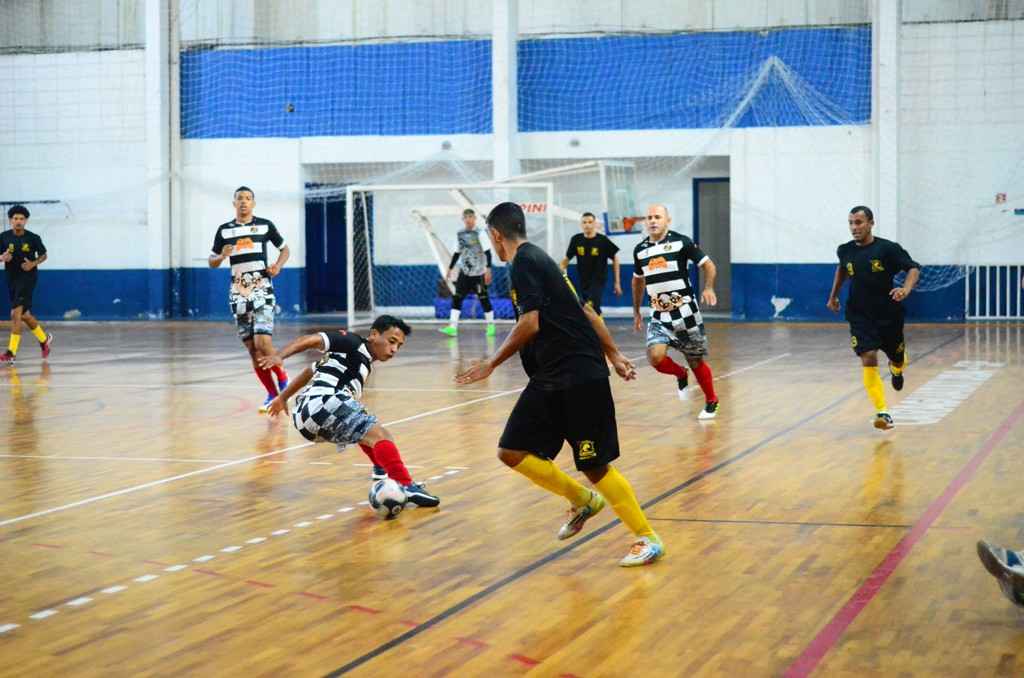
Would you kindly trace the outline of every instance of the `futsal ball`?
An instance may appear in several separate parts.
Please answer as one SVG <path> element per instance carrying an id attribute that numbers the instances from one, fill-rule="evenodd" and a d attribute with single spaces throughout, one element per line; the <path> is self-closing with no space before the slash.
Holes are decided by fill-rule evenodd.
<path id="1" fill-rule="evenodd" d="M 370 507 L 383 519 L 388 520 L 393 519 L 401 513 L 407 500 L 404 490 L 395 480 L 388 478 L 374 482 L 370 489 L 368 498 Z"/>

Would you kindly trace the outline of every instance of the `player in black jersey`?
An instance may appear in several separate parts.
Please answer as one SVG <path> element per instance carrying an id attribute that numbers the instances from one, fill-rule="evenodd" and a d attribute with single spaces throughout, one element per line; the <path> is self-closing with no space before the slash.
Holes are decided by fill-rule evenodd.
<path id="1" fill-rule="evenodd" d="M 888 358 L 892 387 L 900 391 L 904 384 L 903 372 L 907 358 L 904 334 L 904 309 L 901 302 L 911 293 L 920 276 L 920 267 L 898 243 L 873 236 L 872 229 L 874 224 L 872 209 L 857 205 L 848 214 L 848 223 L 853 239 L 837 248 L 839 262 L 826 307 L 837 313 L 840 308 L 839 292 L 846 279 L 852 280 L 845 315 L 850 327 L 852 348 L 862 362 L 864 386 L 876 410 L 874 426 L 882 430 L 892 429 L 894 422 L 887 410 L 883 385 L 878 370 L 878 351 L 882 350 Z M 907 271 L 904 285 L 893 287 L 894 276 L 901 271 Z"/>
<path id="2" fill-rule="evenodd" d="M 276 354 L 261 358 L 259 363 L 265 368 L 282 365 L 284 358 L 309 350 L 323 351 L 322 358 L 302 372 L 271 402 L 267 412 L 273 417 L 287 412 L 287 400 L 298 392 L 292 419 L 294 426 L 310 442 L 334 442 L 340 452 L 348 445 L 358 443 L 373 464 L 402 486 L 409 501 L 421 507 L 435 507 L 440 500 L 427 492 L 422 484 L 414 483 L 388 430 L 379 423 L 377 417 L 367 412 L 359 400 L 366 379 L 369 375 L 374 361 L 386 362 L 396 355 L 411 332 L 411 328 L 399 318 L 384 314 L 375 320 L 367 337 L 343 330 L 306 335 L 294 340 Z"/>
<path id="3" fill-rule="evenodd" d="M 47 260 L 47 251 L 39 235 L 27 230 L 26 225 L 30 215 L 29 210 L 22 205 L 14 205 L 6 212 L 12 229 L 0 233 L 0 261 L 5 264 L 8 291 L 11 307 L 11 333 L 7 351 L 0 356 L 0 364 L 14 365 L 21 338 L 21 326 L 23 321 L 40 345 L 43 360 L 48 358 L 53 337 L 45 332 L 31 312 L 34 292 L 38 277 L 38 266 Z"/>
<path id="4" fill-rule="evenodd" d="M 560 265 L 563 270 L 567 269 L 571 259 L 576 258 L 579 283 L 578 293 L 581 301 L 590 305 L 597 314 L 601 316 L 601 302 L 606 283 L 608 264 L 608 260 L 612 260 L 613 276 L 613 289 L 616 296 L 622 296 L 622 289 L 620 281 L 620 264 L 618 256 L 619 248 L 605 235 L 597 232 L 596 216 L 592 213 L 584 212 L 581 218 L 581 232 L 572 237 Z"/>
<path id="5" fill-rule="evenodd" d="M 558 539 L 566 539 L 578 533 L 586 521 L 608 504 L 636 537 L 628 555 L 619 562 L 623 567 L 649 564 L 664 555 L 663 543 L 648 522 L 628 481 L 610 463 L 620 455 L 606 355 L 619 375 L 628 380 L 635 377 L 635 368 L 620 352 L 600 317 L 580 302 L 567 276 L 541 248 L 527 241 L 524 211 L 518 204 L 507 202 L 496 205 L 487 218 L 491 242 L 500 259 L 510 263 L 511 298 L 517 315 L 516 325 L 492 358 L 479 362 L 455 379 L 462 385 L 486 379 L 496 367 L 518 352 L 529 381 L 513 409 L 499 441 L 498 459 L 549 492 L 562 496 L 570 502 L 570 518 L 559 531 Z M 601 493 L 586 489 L 552 462 L 566 441 L 571 444 L 575 465 Z"/>
<path id="6" fill-rule="evenodd" d="M 273 373 L 259 367 L 258 359 L 274 353 L 271 337 L 273 333 L 275 298 L 271 280 L 278 275 L 289 257 L 290 251 L 273 222 L 253 215 L 254 193 L 249 187 L 242 186 L 234 191 L 233 203 L 236 212 L 235 219 L 218 226 L 208 264 L 212 268 L 218 268 L 225 259 L 230 259 L 231 273 L 231 284 L 229 292 L 229 305 L 235 317 L 239 336 L 249 352 L 253 367 L 268 395 L 259 411 L 265 412 L 271 400 L 287 386 L 288 376 L 282 367 L 276 366 Z M 267 243 L 274 245 L 279 251 L 277 260 L 273 265 L 267 266 Z"/>

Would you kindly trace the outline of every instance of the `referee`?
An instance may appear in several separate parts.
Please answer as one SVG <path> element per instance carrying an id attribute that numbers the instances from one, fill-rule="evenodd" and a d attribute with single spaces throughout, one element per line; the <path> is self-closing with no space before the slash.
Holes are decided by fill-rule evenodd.
<path id="1" fill-rule="evenodd" d="M 26 225 L 31 213 L 24 205 L 13 205 L 7 213 L 11 230 L 0 233 L 0 261 L 4 261 L 11 309 L 11 333 L 7 351 L 0 356 L 0 364 L 14 365 L 21 338 L 21 326 L 23 321 L 40 344 L 42 359 L 48 358 L 53 337 L 45 332 L 31 312 L 34 291 L 38 280 L 38 268 L 47 258 L 47 252 L 39 235 L 27 230 Z"/>

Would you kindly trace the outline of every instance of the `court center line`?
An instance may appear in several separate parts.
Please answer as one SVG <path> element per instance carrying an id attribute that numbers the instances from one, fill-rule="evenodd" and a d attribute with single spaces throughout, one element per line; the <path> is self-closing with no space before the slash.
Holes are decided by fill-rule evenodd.
<path id="1" fill-rule="evenodd" d="M 582 536 L 569 544 L 533 562 L 460 601 L 432 617 L 419 626 L 389 640 L 325 675 L 330 678 L 345 674 L 400 645 L 454 616 L 508 585 L 534 573 L 541 568 L 606 533 L 622 522 L 616 519 Z M 799 421 L 765 438 L 735 455 L 691 477 L 685 481 L 642 504 L 642 508 L 647 509 L 695 484 L 707 477 L 748 457 L 772 442 L 798 429 L 856 395 L 863 392 L 863 388 L 857 387 Z M 918 356 L 917 363 L 949 344 L 962 338 L 962 334 L 957 334 Z"/>
<path id="2" fill-rule="evenodd" d="M 929 530 L 955 497 L 974 477 L 978 469 L 1011 430 L 1024 420 L 1024 401 L 1022 401 L 985 440 L 981 447 L 950 482 L 942 493 L 934 499 L 910 531 L 889 552 L 863 583 L 858 587 L 845 604 L 818 633 L 783 675 L 794 678 L 808 676 L 818 667 L 822 659 L 836 646 L 846 630 L 880 591 L 894 571 Z"/>
<path id="3" fill-rule="evenodd" d="M 147 489 L 165 484 L 287 452 L 311 446 L 315 443 L 307 442 L 278 450 L 223 463 L 186 473 L 126 488 L 40 511 L 0 521 L 1 527 L 40 517 Z M 390 426 L 417 420 L 463 407 L 521 392 L 525 387 L 502 391 L 486 396 L 385 423 L 384 426 Z M 728 373 L 718 378 L 723 379 L 767 363 L 784 358 L 791 354 L 785 353 Z"/>

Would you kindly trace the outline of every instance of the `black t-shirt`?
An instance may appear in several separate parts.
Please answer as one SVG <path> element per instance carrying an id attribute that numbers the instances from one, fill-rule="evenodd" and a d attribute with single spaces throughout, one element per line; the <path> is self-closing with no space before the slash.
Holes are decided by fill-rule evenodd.
<path id="1" fill-rule="evenodd" d="M 565 255 L 568 260 L 576 257 L 578 270 L 581 284 L 588 287 L 590 284 L 603 283 L 606 279 L 609 259 L 613 258 L 620 249 L 605 235 L 598 233 L 592 238 L 588 238 L 582 233 L 577 233 L 571 239 Z"/>
<path id="2" fill-rule="evenodd" d="M 850 292 L 846 305 L 845 315 L 848 320 L 866 317 L 872 319 L 902 318 L 904 311 L 902 304 L 893 300 L 889 295 L 893 287 L 893 278 L 898 272 L 920 267 L 899 244 L 876 236 L 870 245 L 860 246 L 852 240 L 839 246 L 837 253 L 840 262 L 851 282 Z"/>
<path id="3" fill-rule="evenodd" d="M 519 352 L 523 366 L 532 383 L 543 390 L 559 390 L 609 376 L 600 341 L 584 312 L 571 282 L 557 264 L 539 247 L 531 243 L 525 243 L 519 247 L 510 265 L 511 296 L 517 317 L 532 311 L 539 311 L 539 333 Z"/>
<path id="4" fill-rule="evenodd" d="M 0 252 L 8 252 L 12 253 L 12 259 L 4 265 L 8 278 L 23 277 L 33 277 L 37 275 L 38 269 L 34 268 L 27 272 L 21 269 L 22 261 L 35 261 L 47 252 L 39 235 L 27 230 L 20 236 L 16 235 L 12 229 L 0 233 Z"/>

